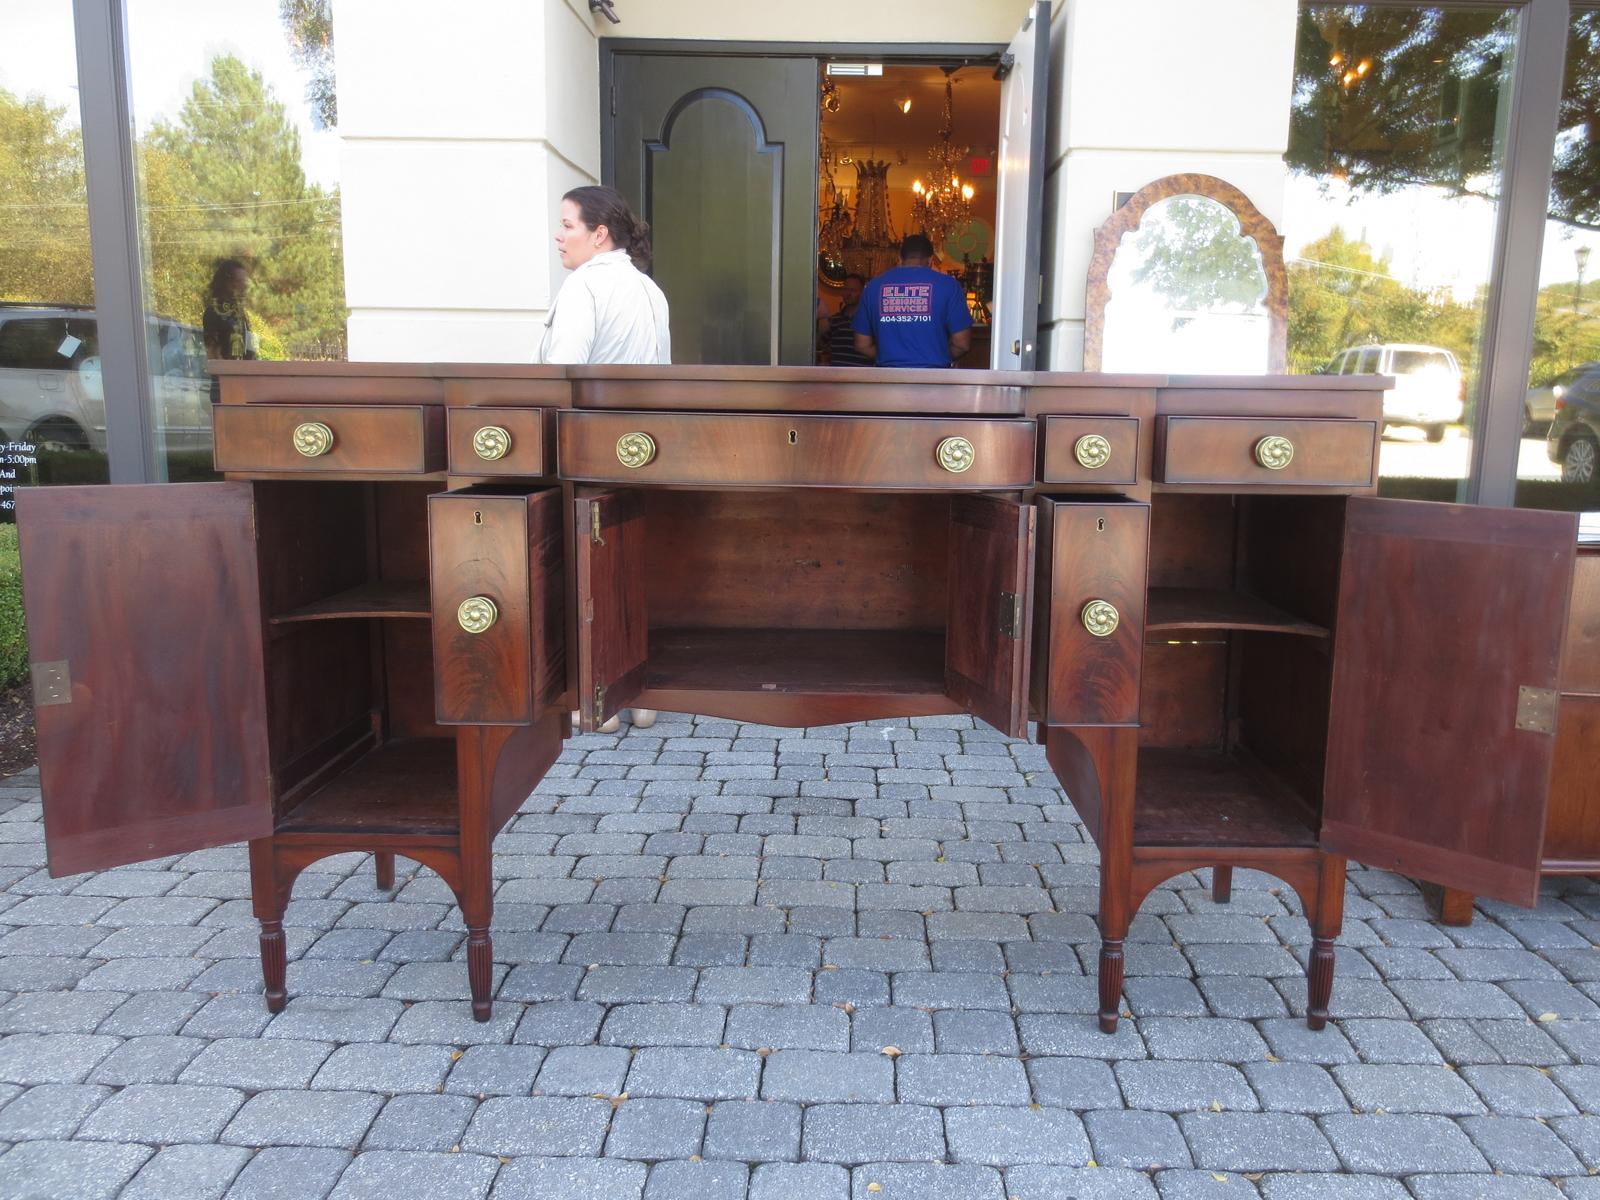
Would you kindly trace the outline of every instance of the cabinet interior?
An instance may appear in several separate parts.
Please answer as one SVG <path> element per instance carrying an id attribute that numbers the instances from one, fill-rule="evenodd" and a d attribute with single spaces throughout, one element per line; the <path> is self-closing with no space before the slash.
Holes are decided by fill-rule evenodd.
<path id="1" fill-rule="evenodd" d="M 781 492 L 651 490 L 645 493 L 645 557 L 642 589 L 648 622 L 649 688 L 721 691 L 939 693 L 944 685 L 950 499 L 945 495 L 808 491 L 803 497 Z M 795 519 L 803 502 L 805 520 Z"/>
<path id="2" fill-rule="evenodd" d="M 280 832 L 364 832 L 449 830 L 457 825 L 454 731 L 435 723 L 429 596 L 426 498 L 441 483 L 312 481 L 298 480 L 254 484 L 265 646 L 269 744 L 276 818 Z"/>
<path id="3" fill-rule="evenodd" d="M 1135 839 L 1145 845 L 1315 846 L 1320 823 L 1344 507 L 1340 497 L 1161 494 L 1152 498 L 1147 625 L 1140 708 L 1141 736 Z"/>

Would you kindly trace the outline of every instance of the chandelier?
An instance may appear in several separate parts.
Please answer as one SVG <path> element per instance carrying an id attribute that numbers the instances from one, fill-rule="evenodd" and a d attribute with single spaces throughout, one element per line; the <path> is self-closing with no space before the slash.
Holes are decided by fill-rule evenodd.
<path id="1" fill-rule="evenodd" d="M 928 183 L 914 179 L 911 222 L 920 227 L 938 248 L 952 232 L 970 221 L 974 186 L 960 180 L 957 167 L 968 155 L 969 147 L 957 147 L 952 144 L 953 122 L 953 97 L 951 80 L 947 75 L 942 127 L 938 141 L 929 150 L 930 170 Z"/>
<path id="2" fill-rule="evenodd" d="M 838 262 L 846 239 L 852 231 L 852 220 L 845 194 L 837 188 L 834 181 L 834 170 L 838 164 L 834 149 L 826 134 L 821 134 L 819 149 L 819 174 L 820 178 L 818 248 L 821 255 L 830 262 Z"/>

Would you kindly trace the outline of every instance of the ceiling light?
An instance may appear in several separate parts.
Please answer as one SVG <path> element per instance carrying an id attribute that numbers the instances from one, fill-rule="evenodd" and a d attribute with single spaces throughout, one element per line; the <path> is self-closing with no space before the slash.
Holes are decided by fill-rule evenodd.
<path id="1" fill-rule="evenodd" d="M 855 77 L 874 76 L 881 76 L 884 70 L 881 63 L 828 63 L 826 70 L 828 76 L 851 76 Z"/>

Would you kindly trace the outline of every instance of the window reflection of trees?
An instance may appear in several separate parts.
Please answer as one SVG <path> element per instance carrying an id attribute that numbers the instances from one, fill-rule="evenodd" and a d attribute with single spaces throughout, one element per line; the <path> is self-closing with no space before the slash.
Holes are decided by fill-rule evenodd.
<path id="1" fill-rule="evenodd" d="M 1172 308 L 1191 310 L 1243 309 L 1260 311 L 1268 284 L 1257 245 L 1240 233 L 1237 219 L 1225 206 L 1199 196 L 1176 196 L 1152 206 L 1131 238 L 1124 238 L 1124 248 L 1133 252 L 1127 266 L 1122 268 L 1122 251 L 1118 255 L 1118 269 L 1113 272 L 1113 295 L 1116 291 L 1116 277 L 1123 274 L 1128 284 L 1163 296 Z"/>

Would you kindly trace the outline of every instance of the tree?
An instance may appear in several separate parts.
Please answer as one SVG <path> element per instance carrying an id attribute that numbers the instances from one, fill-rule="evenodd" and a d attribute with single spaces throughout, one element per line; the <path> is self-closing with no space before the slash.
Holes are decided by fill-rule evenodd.
<path id="1" fill-rule="evenodd" d="M 21 99 L 0 88 L 0 299 L 92 304 L 94 294 L 81 135 L 64 107 L 52 106 L 39 97 Z"/>
<path id="2" fill-rule="evenodd" d="M 1291 168 L 1317 176 L 1341 179 L 1353 188 L 1381 194 L 1414 187 L 1438 187 L 1450 194 L 1496 198 L 1511 66 L 1515 58 L 1517 11 L 1340 5 L 1301 7 L 1287 161 Z M 1549 211 L 1550 218 L 1585 229 L 1600 229 L 1600 146 L 1591 134 L 1600 115 L 1600 10 L 1575 12 L 1571 27 Z"/>
<path id="3" fill-rule="evenodd" d="M 1255 307 L 1265 296 L 1267 279 L 1255 241 L 1241 236 L 1237 218 L 1226 206 L 1200 196 L 1174 196 L 1155 205 L 1144 215 L 1133 241 L 1131 283 L 1149 285 L 1155 292 L 1168 298 L 1176 308 L 1193 310 Z"/>
<path id="4" fill-rule="evenodd" d="M 174 122 L 157 121 L 139 147 L 150 280 L 157 310 L 197 321 L 215 259 L 235 256 L 248 262 L 252 278 L 250 306 L 280 336 L 291 357 L 343 357 L 345 316 L 338 196 L 307 183 L 300 162 L 300 136 L 262 76 L 231 55 L 212 60 L 209 77 L 195 83 Z"/>
<path id="5" fill-rule="evenodd" d="M 333 44 L 333 30 L 330 0 L 280 0 L 280 17 L 290 38 L 290 48 L 297 62 L 311 73 L 305 98 L 311 103 L 313 117 L 319 128 L 333 128 L 337 123 L 337 110 Z"/>

